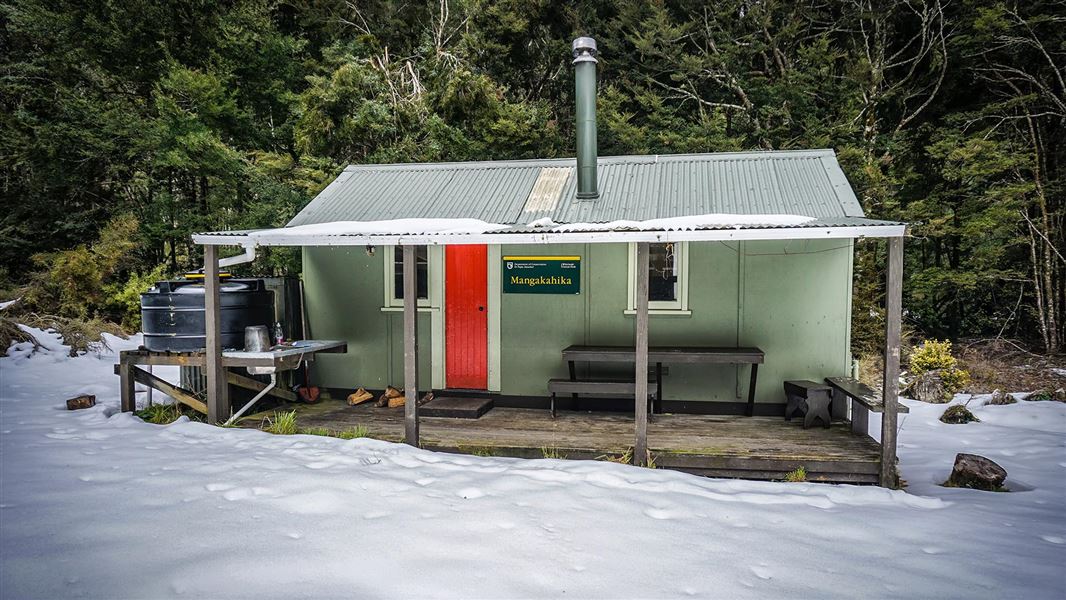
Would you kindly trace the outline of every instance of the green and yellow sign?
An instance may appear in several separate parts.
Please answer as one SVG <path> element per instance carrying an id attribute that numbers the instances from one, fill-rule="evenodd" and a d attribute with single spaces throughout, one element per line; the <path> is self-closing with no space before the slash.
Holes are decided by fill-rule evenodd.
<path id="1" fill-rule="evenodd" d="M 548 294 L 580 294 L 580 256 L 502 256 L 502 292 L 507 293 Z"/>

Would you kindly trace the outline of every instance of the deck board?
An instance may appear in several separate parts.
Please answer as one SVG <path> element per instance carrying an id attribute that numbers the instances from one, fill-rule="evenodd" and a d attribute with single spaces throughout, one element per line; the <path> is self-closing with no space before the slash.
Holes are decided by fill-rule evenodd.
<path id="1" fill-rule="evenodd" d="M 847 424 L 835 424 L 829 429 L 819 427 L 803 430 L 800 418 L 787 423 L 782 418 L 677 414 L 654 415 L 648 426 L 648 444 L 657 466 L 714 476 L 776 479 L 802 465 L 811 479 L 830 481 L 876 482 L 880 454 L 877 442 L 851 432 Z M 424 448 L 443 451 L 540 458 L 547 447 L 569 458 L 584 459 L 622 455 L 634 445 L 634 424 L 632 415 L 614 413 L 562 412 L 553 420 L 548 411 L 534 409 L 494 408 L 478 419 L 421 417 L 421 441 Z M 321 428 L 337 433 L 360 425 L 368 428 L 372 437 L 394 441 L 403 439 L 403 409 L 376 408 L 367 404 L 351 407 L 337 401 L 297 407 L 299 426 Z"/>

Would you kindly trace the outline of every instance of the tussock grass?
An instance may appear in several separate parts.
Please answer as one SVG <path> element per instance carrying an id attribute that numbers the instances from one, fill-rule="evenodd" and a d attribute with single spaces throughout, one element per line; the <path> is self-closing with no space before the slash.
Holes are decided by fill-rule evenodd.
<path id="1" fill-rule="evenodd" d="M 564 459 L 568 457 L 557 448 L 553 447 L 542 447 L 541 450 L 543 458 L 550 459 Z"/>
<path id="2" fill-rule="evenodd" d="M 296 418 L 296 410 L 289 412 L 275 412 L 272 417 L 266 417 L 263 430 L 276 435 L 292 435 L 298 433 Z"/>
<path id="3" fill-rule="evenodd" d="M 609 454 L 596 457 L 596 460 L 601 460 L 615 463 L 633 465 L 633 448 L 628 448 L 622 455 L 613 455 Z M 649 451 L 648 451 L 646 463 L 645 467 L 653 469 L 658 468 L 655 458 L 657 458 Z"/>
<path id="4" fill-rule="evenodd" d="M 34 313 L 29 313 L 21 316 L 20 321 L 29 326 L 45 330 L 52 329 L 63 338 L 63 343 L 70 347 L 69 355 L 73 357 L 89 351 L 98 352 L 111 350 L 102 334 L 107 333 L 125 339 L 129 337 L 121 327 L 113 323 L 97 318 L 84 320 L 51 315 L 41 315 Z"/>
<path id="5" fill-rule="evenodd" d="M 33 343 L 35 349 L 40 347 L 40 344 L 30 335 L 20 328 L 15 320 L 5 316 L 0 315 L 0 355 L 6 354 L 7 351 L 14 343 L 29 342 Z"/>
<path id="6" fill-rule="evenodd" d="M 300 434 L 331 437 L 332 433 L 328 429 L 321 427 L 313 427 L 311 428 L 304 428 L 299 431 Z"/>
<path id="7" fill-rule="evenodd" d="M 339 433 L 337 437 L 347 440 L 370 437 L 369 429 L 363 425 L 357 425 L 357 426 L 350 428 Z"/>
<path id="8" fill-rule="evenodd" d="M 183 415 L 180 407 L 176 404 L 154 404 L 134 413 L 143 420 L 149 423 L 162 425 L 169 424 L 175 421 Z"/>
<path id="9" fill-rule="evenodd" d="M 784 481 L 789 482 L 807 482 L 807 472 L 805 467 L 801 466 L 796 469 L 790 472 L 785 475 Z"/>

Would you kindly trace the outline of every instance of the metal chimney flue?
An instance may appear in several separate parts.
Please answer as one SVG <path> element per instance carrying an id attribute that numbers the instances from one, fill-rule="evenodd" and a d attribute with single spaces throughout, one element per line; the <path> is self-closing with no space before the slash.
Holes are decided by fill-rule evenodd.
<path id="1" fill-rule="evenodd" d="M 596 101 L 597 91 L 597 43 L 592 37 L 581 37 L 574 40 L 572 45 L 573 63 L 575 67 L 576 131 L 577 191 L 577 199 L 593 199 L 599 197 L 597 178 L 597 162 L 598 158 L 597 141 Z"/>

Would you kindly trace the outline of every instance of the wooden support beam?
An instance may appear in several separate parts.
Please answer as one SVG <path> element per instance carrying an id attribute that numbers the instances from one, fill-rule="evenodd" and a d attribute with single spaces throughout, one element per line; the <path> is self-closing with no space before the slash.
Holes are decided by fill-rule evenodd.
<path id="1" fill-rule="evenodd" d="M 646 466 L 648 457 L 647 433 L 648 419 L 648 356 L 649 256 L 649 243 L 640 241 L 636 247 L 636 274 L 635 305 L 636 312 L 635 325 L 635 348 L 634 363 L 635 391 L 634 395 L 635 407 L 635 439 L 633 459 L 635 465 Z"/>
<path id="2" fill-rule="evenodd" d="M 197 398 L 190 391 L 172 384 L 142 369 L 136 367 L 132 367 L 133 378 L 138 382 L 146 386 L 150 389 L 156 389 L 177 401 L 190 407 L 199 412 L 204 413 L 208 413 L 208 408 L 206 404 Z"/>
<path id="3" fill-rule="evenodd" d="M 901 315 L 903 262 L 903 237 L 888 238 L 888 251 L 886 277 L 886 334 L 884 358 L 883 403 L 881 434 L 881 459 L 879 483 L 882 487 L 894 488 L 899 484 L 896 469 L 897 400 L 899 393 L 898 386 L 900 363 Z"/>
<path id="4" fill-rule="evenodd" d="M 206 352 L 204 373 L 206 377 L 207 389 L 207 408 L 208 422 L 214 424 L 224 422 L 230 416 L 230 404 L 228 394 L 228 385 L 222 360 L 219 270 L 217 247 L 212 245 L 205 245 L 204 250 L 205 269 L 204 274 L 205 296 L 205 338 Z"/>
<path id="5" fill-rule="evenodd" d="M 406 444 L 419 447 L 419 426 L 417 377 L 418 365 L 417 336 L 417 270 L 415 246 L 403 246 L 403 328 L 404 350 L 404 379 L 405 401 L 404 415 Z"/>

